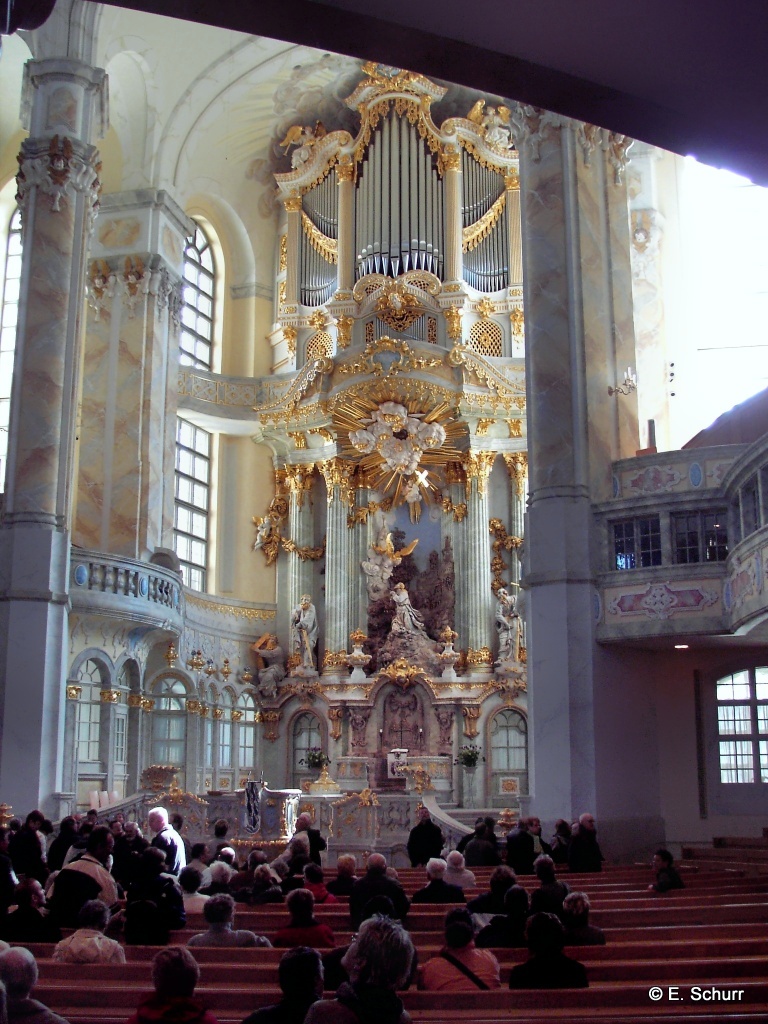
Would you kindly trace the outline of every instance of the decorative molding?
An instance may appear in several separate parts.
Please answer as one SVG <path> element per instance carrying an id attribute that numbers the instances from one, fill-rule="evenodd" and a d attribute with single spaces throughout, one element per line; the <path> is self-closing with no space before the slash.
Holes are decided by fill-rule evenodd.
<path id="1" fill-rule="evenodd" d="M 720 596 L 717 592 L 706 589 L 702 586 L 690 587 L 672 587 L 670 581 L 656 584 L 648 584 L 644 591 L 623 593 L 613 598 L 606 604 L 608 613 L 621 617 L 640 615 L 653 619 L 667 620 L 679 613 L 690 611 L 699 611 L 716 604 Z"/>
<path id="2" fill-rule="evenodd" d="M 186 599 L 189 605 L 196 606 L 206 611 L 210 611 L 223 615 L 254 620 L 265 620 L 274 619 L 276 615 L 276 609 L 246 607 L 222 604 L 199 597 L 189 590 L 186 594 Z"/>
<path id="3" fill-rule="evenodd" d="M 103 704 L 118 704 L 121 695 L 121 691 L 116 689 L 102 689 L 100 692 L 100 699 Z"/>
<path id="4" fill-rule="evenodd" d="M 344 707 L 328 707 L 328 719 L 330 724 L 329 731 L 329 735 L 336 741 L 340 740 L 342 729 L 342 725 L 344 714 Z"/>
<path id="5" fill-rule="evenodd" d="M 464 736 L 470 739 L 477 737 L 479 730 L 478 723 L 481 710 L 479 706 L 465 706 L 461 708 L 464 721 L 464 725 L 463 732 Z"/>
<path id="6" fill-rule="evenodd" d="M 19 167 L 16 178 L 17 186 L 16 201 L 24 214 L 27 196 L 33 188 L 37 188 L 50 199 L 50 209 L 54 212 L 60 212 L 62 201 L 65 205 L 79 193 L 85 198 L 87 206 L 87 228 L 90 235 L 98 209 L 102 185 L 99 179 L 101 167 L 96 148 L 64 136 L 55 135 L 50 139 L 27 139 L 23 142 L 17 159 Z"/>
<path id="7" fill-rule="evenodd" d="M 66 698 L 69 700 L 76 701 L 80 699 L 82 694 L 82 686 L 71 684 L 66 685 Z"/>

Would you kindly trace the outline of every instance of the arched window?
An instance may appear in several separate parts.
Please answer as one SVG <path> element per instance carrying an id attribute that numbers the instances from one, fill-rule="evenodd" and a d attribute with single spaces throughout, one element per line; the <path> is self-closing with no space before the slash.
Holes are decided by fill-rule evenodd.
<path id="1" fill-rule="evenodd" d="M 187 240 L 184 253 L 183 278 L 183 301 L 180 338 L 180 361 L 182 365 L 205 369 L 212 369 L 212 353 L 215 304 L 216 269 L 211 245 L 201 227 L 197 226 L 194 235 Z"/>
<path id="2" fill-rule="evenodd" d="M 313 712 L 303 712 L 294 719 L 292 731 L 293 763 L 294 778 L 299 786 L 301 778 L 314 778 L 317 774 L 316 770 L 307 768 L 306 761 L 308 751 L 312 748 L 318 748 L 322 746 L 322 736 L 319 719 Z M 304 760 L 304 764 L 299 763 Z"/>
<path id="3" fill-rule="evenodd" d="M 155 681 L 152 688 L 155 704 L 152 716 L 152 756 L 154 764 L 171 765 L 183 770 L 186 757 L 186 687 L 181 680 L 169 677 Z"/>
<path id="4" fill-rule="evenodd" d="M 494 791 L 501 794 L 518 792 L 526 794 L 528 786 L 527 773 L 528 768 L 527 725 L 526 719 L 517 711 L 511 708 L 501 710 L 494 715 L 490 725 L 491 771 L 495 778 Z"/>
<path id="5" fill-rule="evenodd" d="M 232 734 L 232 723 L 231 718 L 232 700 L 229 691 L 223 690 L 220 700 L 220 706 L 224 715 L 218 720 L 219 734 L 219 749 L 218 766 L 222 769 L 231 769 L 233 765 Z"/>
<path id="6" fill-rule="evenodd" d="M 0 306 L 0 487 L 4 486 L 6 456 L 7 458 L 9 414 L 17 329 L 22 256 L 21 213 L 17 208 L 10 219 L 2 281 L 2 302 Z"/>
<path id="7" fill-rule="evenodd" d="M 206 590 L 209 534 L 209 515 L 211 480 L 211 459 L 212 437 L 208 432 L 179 417 L 177 423 L 175 494 L 174 547 L 180 561 L 183 581 L 185 585 L 196 591 Z"/>
<path id="8" fill-rule="evenodd" d="M 255 702 L 249 694 L 242 694 L 237 703 L 237 711 L 241 712 L 242 717 L 238 719 L 237 730 L 238 767 L 241 772 L 255 768 L 255 743 L 256 711 Z"/>
<path id="9" fill-rule="evenodd" d="M 79 668 L 78 681 L 82 689 L 78 704 L 77 727 L 77 757 L 80 764 L 90 763 L 92 770 L 94 764 L 100 764 L 100 737 L 101 703 L 100 692 L 104 686 L 101 667 L 95 660 L 89 659 Z"/>

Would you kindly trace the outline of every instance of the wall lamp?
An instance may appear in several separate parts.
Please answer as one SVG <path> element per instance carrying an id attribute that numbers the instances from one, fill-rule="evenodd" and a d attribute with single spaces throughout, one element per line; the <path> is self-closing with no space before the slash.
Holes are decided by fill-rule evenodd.
<path id="1" fill-rule="evenodd" d="M 637 390 L 637 376 L 631 366 L 628 366 L 622 384 L 614 388 L 608 386 L 608 394 L 613 397 L 618 394 L 628 395 Z"/>

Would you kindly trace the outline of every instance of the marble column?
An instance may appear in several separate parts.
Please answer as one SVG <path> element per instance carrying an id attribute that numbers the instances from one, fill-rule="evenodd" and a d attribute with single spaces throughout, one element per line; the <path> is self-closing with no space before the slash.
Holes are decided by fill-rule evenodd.
<path id="1" fill-rule="evenodd" d="M 312 487 L 314 478 L 314 463 L 286 465 L 285 470 L 289 499 L 288 536 L 298 548 L 313 547 Z M 302 560 L 295 551 L 288 554 L 288 582 L 287 591 L 289 611 L 298 606 L 302 595 L 309 594 L 313 596 L 313 601 L 317 606 L 317 595 L 313 593 L 313 564 L 311 560 Z"/>
<path id="2" fill-rule="evenodd" d="M 84 356 L 84 376 L 88 383 L 81 409 L 78 484 L 74 541 L 84 547 L 145 560 L 158 547 L 172 548 L 179 329 L 184 242 L 194 226 L 166 192 L 148 189 L 104 197 L 96 226 L 89 269 L 89 299 Z"/>
<path id="3" fill-rule="evenodd" d="M 491 587 L 491 555 L 489 531 L 488 479 L 497 453 L 490 451 L 471 450 L 464 458 L 463 462 L 466 478 L 467 517 L 464 530 L 466 587 L 466 607 L 464 613 L 466 636 L 462 641 L 462 648 L 466 643 L 469 674 L 482 674 L 491 671 L 493 643 L 493 614 L 494 596 Z"/>
<path id="4" fill-rule="evenodd" d="M 524 533 L 527 468 L 527 454 L 523 452 L 517 453 L 505 453 L 503 457 L 510 479 L 510 518 L 509 527 L 511 536 L 523 539 Z M 510 580 L 516 584 L 520 584 L 521 572 L 519 549 L 515 548 L 511 553 Z M 518 588 L 513 588 L 516 595 Z"/>
<path id="5" fill-rule="evenodd" d="M 520 181 L 517 175 L 511 174 L 505 178 L 506 200 L 506 220 L 508 236 L 509 258 L 509 287 L 522 285 L 523 275 L 520 191 Z"/>
<path id="6" fill-rule="evenodd" d="M 337 164 L 336 169 L 338 192 L 338 244 L 337 257 L 338 261 L 337 298 L 350 298 L 354 284 L 355 259 L 354 242 L 354 206 L 355 192 L 354 177 L 355 171 L 354 164 Z"/>
<path id="7" fill-rule="evenodd" d="M 462 186 L 461 151 L 447 149 L 443 154 L 445 193 L 445 272 L 444 283 L 461 283 L 463 278 L 462 221 Z"/>
<path id="8" fill-rule="evenodd" d="M 632 333 L 628 249 L 621 226 L 627 227 L 626 191 L 617 180 L 608 133 L 529 107 L 517 109 L 520 151 L 526 329 L 526 369 L 530 490 L 527 534 L 528 658 L 531 719 L 529 731 L 532 806 L 540 817 L 569 817 L 595 807 L 597 797 L 595 704 L 594 589 L 591 500 L 605 500 L 610 494 L 611 459 L 633 453 L 637 440 L 627 437 L 628 420 L 608 391 L 617 370 L 618 350 L 625 366 Z"/>
<path id="9" fill-rule="evenodd" d="M 353 591 L 351 583 L 354 578 L 354 567 L 352 562 L 350 531 L 347 525 L 347 517 L 354 495 L 351 479 L 354 469 L 354 465 L 336 458 L 319 463 L 318 467 L 325 481 L 328 505 L 327 518 L 327 535 L 325 559 L 325 656 L 323 660 L 323 674 L 332 674 L 340 671 L 345 677 L 349 669 L 345 662 L 339 661 L 338 655 L 347 652 L 349 634 L 354 627 L 351 622 L 351 610 Z"/>
<path id="10" fill-rule="evenodd" d="M 89 143 L 95 128 L 106 129 L 106 74 L 81 60 L 77 25 L 63 23 L 71 8 L 64 4 L 47 31 L 49 41 L 58 38 L 65 56 L 34 60 L 27 63 L 23 106 L 29 133 L 19 154 L 18 199 L 22 211 L 23 253 L 15 368 L 11 401 L 5 501 L 0 530 L 0 697 L 3 745 L 0 749 L 0 788 L 6 801 L 21 810 L 39 806 L 53 815 L 60 807 L 55 795 L 62 787 L 71 511 L 86 255 L 100 190 L 98 151 Z M 37 53 L 57 51 L 41 45 Z"/>
<path id="11" fill-rule="evenodd" d="M 467 558 L 465 539 L 469 528 L 466 517 L 465 477 L 459 463 L 450 463 L 446 468 L 448 495 L 444 497 L 443 508 L 448 521 L 445 531 L 450 540 L 454 561 L 455 595 L 455 607 L 453 628 L 458 634 L 456 649 L 466 650 L 468 645 L 467 636 L 468 624 L 467 617 L 471 596 L 468 591 Z"/>

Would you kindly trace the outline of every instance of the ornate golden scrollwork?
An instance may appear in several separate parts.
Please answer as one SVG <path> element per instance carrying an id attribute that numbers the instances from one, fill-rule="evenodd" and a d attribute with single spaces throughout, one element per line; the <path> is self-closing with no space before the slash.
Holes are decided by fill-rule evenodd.
<path id="1" fill-rule="evenodd" d="M 527 453 L 522 452 L 518 453 L 504 453 L 503 458 L 511 479 L 514 480 L 517 497 L 522 498 L 524 490 L 524 482 L 527 474 L 528 460 Z"/>
<path id="2" fill-rule="evenodd" d="M 70 684 L 66 686 L 66 696 L 68 700 L 79 700 L 82 694 L 82 686 Z M 139 703 L 141 699 L 139 696 Z M 130 703 L 130 696 L 129 701 Z"/>
<path id="3" fill-rule="evenodd" d="M 464 727 L 463 732 L 466 737 L 472 739 L 477 737 L 479 730 L 478 723 L 481 709 L 477 706 L 465 706 L 462 707 L 462 714 L 464 718 Z"/>
<path id="4" fill-rule="evenodd" d="M 484 215 L 475 222 L 462 230 L 462 249 L 464 253 L 474 250 L 492 231 L 503 214 L 506 203 L 506 192 L 502 192 L 498 199 L 491 206 Z"/>
<path id="5" fill-rule="evenodd" d="M 454 522 L 461 523 L 467 517 L 468 508 L 466 503 L 454 504 L 449 497 L 444 497 L 442 501 L 442 508 L 444 513 L 453 515 Z"/>
<path id="6" fill-rule="evenodd" d="M 271 742 L 275 742 L 278 738 L 279 734 L 279 724 L 283 713 L 279 710 L 270 709 L 261 711 L 261 717 L 265 727 L 264 735 L 265 739 Z"/>
<path id="7" fill-rule="evenodd" d="M 334 740 L 338 741 L 341 737 L 342 725 L 344 714 L 344 707 L 328 707 L 328 718 L 330 723 L 329 734 Z"/>
<path id="8" fill-rule="evenodd" d="M 100 699 L 102 703 L 109 704 L 118 704 L 120 697 L 120 691 L 116 689 L 104 689 L 100 691 Z"/>
<path id="9" fill-rule="evenodd" d="M 318 462 L 318 468 L 326 483 L 328 505 L 334 500 L 334 491 L 337 486 L 340 490 L 341 500 L 351 508 L 354 504 L 355 496 L 353 482 L 355 467 L 354 463 L 338 458 Z"/>
<path id="10" fill-rule="evenodd" d="M 484 495 L 486 484 L 496 457 L 497 452 L 482 450 L 471 450 L 463 456 L 462 463 L 466 476 L 466 494 L 468 499 L 471 492 L 471 480 L 476 479 L 478 494 Z"/>
<path id="11" fill-rule="evenodd" d="M 350 316 L 341 315 L 336 318 L 337 338 L 338 349 L 344 349 L 348 348 L 351 342 L 352 334 L 352 330 L 354 323 L 354 318 Z"/>
<path id="12" fill-rule="evenodd" d="M 406 690 L 420 681 L 426 682 L 427 676 L 424 669 L 410 663 L 404 658 L 397 658 L 378 673 L 377 681 L 392 682 L 400 688 Z"/>
<path id="13" fill-rule="evenodd" d="M 510 322 L 513 336 L 518 339 L 524 338 L 524 326 L 525 322 L 524 311 L 522 307 L 516 306 L 510 311 Z"/>
<path id="14" fill-rule="evenodd" d="M 502 578 L 502 574 L 508 567 L 500 552 L 519 549 L 523 542 L 522 538 L 506 534 L 506 529 L 501 520 L 493 517 L 489 522 L 489 530 L 495 538 L 492 543 L 492 549 L 494 553 L 491 563 L 493 578 L 491 586 L 494 593 L 506 585 Z"/>
<path id="15" fill-rule="evenodd" d="M 462 333 L 461 326 L 463 314 L 463 309 L 458 306 L 449 306 L 444 311 L 444 315 L 447 325 L 447 331 L 449 339 L 453 341 L 457 341 L 461 339 Z"/>
<path id="16" fill-rule="evenodd" d="M 413 786 L 415 792 L 420 795 L 425 791 L 435 790 L 431 777 L 421 762 L 416 764 L 400 764 L 395 767 L 395 772 L 402 776 L 410 776 Z"/>

